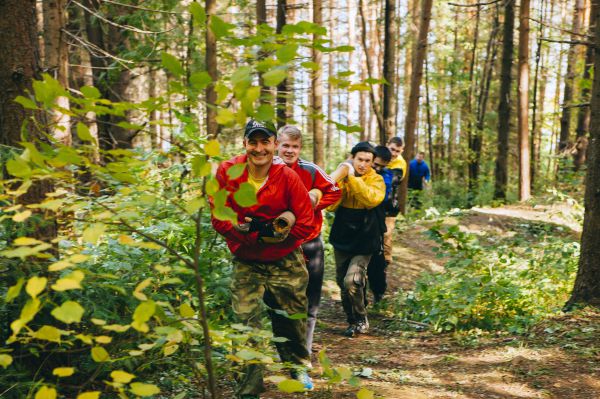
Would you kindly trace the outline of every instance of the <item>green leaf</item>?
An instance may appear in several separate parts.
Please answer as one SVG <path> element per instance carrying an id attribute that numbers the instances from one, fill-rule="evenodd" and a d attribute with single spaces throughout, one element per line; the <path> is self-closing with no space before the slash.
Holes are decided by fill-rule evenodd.
<path id="1" fill-rule="evenodd" d="M 363 387 L 358 391 L 357 395 L 357 399 L 374 399 L 374 395 L 373 392 Z"/>
<path id="2" fill-rule="evenodd" d="M 102 96 L 100 92 L 96 87 L 92 86 L 84 86 L 80 88 L 81 93 L 87 98 L 92 99 L 98 99 Z"/>
<path id="3" fill-rule="evenodd" d="M 235 164 L 229 168 L 228 167 L 227 173 L 226 171 L 227 175 L 230 179 L 236 179 L 240 177 L 244 172 L 246 167 L 246 163 L 238 163 L 240 164 Z"/>
<path id="4" fill-rule="evenodd" d="M 301 65 L 302 66 L 313 71 L 317 71 L 320 67 L 319 64 L 316 63 L 311 61 L 305 61 L 307 62 L 302 62 Z"/>
<path id="5" fill-rule="evenodd" d="M 249 85 L 252 79 L 252 70 L 249 66 L 244 66 L 239 68 L 231 75 L 231 82 L 233 85 L 237 85 L 241 83 L 246 83 Z"/>
<path id="6" fill-rule="evenodd" d="M 224 108 L 219 108 L 217 112 L 216 120 L 218 124 L 223 125 L 228 125 L 235 121 L 235 115 L 231 110 Z"/>
<path id="7" fill-rule="evenodd" d="M 162 66 L 174 75 L 179 76 L 183 75 L 185 72 L 179 60 L 174 56 L 166 52 L 161 52 L 161 58 Z"/>
<path id="8" fill-rule="evenodd" d="M 13 360 L 12 356 L 11 356 L 7 354 L 0 354 L 0 366 L 4 368 L 5 369 L 12 364 Z"/>
<path id="9" fill-rule="evenodd" d="M 144 383 L 137 382 L 130 384 L 130 386 L 131 392 L 138 396 L 151 396 L 160 393 L 160 389 L 155 385 L 154 384 L 150 384 Z"/>
<path id="10" fill-rule="evenodd" d="M 51 313 L 55 318 L 67 324 L 75 323 L 79 323 L 84 313 L 84 308 L 76 302 L 72 301 L 65 301 L 60 307 L 56 307 Z"/>
<path id="11" fill-rule="evenodd" d="M 209 74 L 205 71 L 200 71 L 202 72 L 196 72 L 190 75 L 190 82 L 193 88 L 197 89 L 198 90 L 202 90 L 206 88 L 212 81 L 212 79 Z M 194 4 L 196 3 L 191 3 Z"/>
<path id="12" fill-rule="evenodd" d="M 110 356 L 108 352 L 102 347 L 98 346 L 91 348 L 91 356 L 94 361 L 99 363 L 102 362 L 106 362 L 110 360 Z"/>
<path id="13" fill-rule="evenodd" d="M 334 48 L 334 51 L 341 52 L 350 52 L 354 51 L 355 48 L 352 46 L 348 45 L 344 45 L 342 46 L 338 46 Z"/>
<path id="14" fill-rule="evenodd" d="M 275 114 L 275 110 L 273 106 L 268 104 L 262 104 L 257 108 L 255 116 L 257 120 L 266 121 L 273 120 Z"/>
<path id="15" fill-rule="evenodd" d="M 77 135 L 82 141 L 89 141 L 94 142 L 95 140 L 90 131 L 87 125 L 84 124 L 80 122 L 78 122 L 76 127 Z"/>
<path id="16" fill-rule="evenodd" d="M 240 186 L 238 190 L 234 193 L 233 198 L 240 206 L 244 207 L 248 207 L 253 205 L 257 203 L 256 192 L 253 185 L 247 182 L 243 182 Z"/>
<path id="17" fill-rule="evenodd" d="M 282 381 L 277 385 L 278 389 L 284 392 L 289 393 L 299 392 L 303 392 L 305 391 L 304 384 L 301 382 L 297 380 L 293 379 L 287 379 L 283 381 Z"/>
<path id="18" fill-rule="evenodd" d="M 31 169 L 28 162 L 19 157 L 8 160 L 6 163 L 6 168 L 9 174 L 13 176 L 23 178 L 31 176 Z"/>
<path id="19" fill-rule="evenodd" d="M 194 23 L 197 26 L 203 26 L 206 22 L 206 15 L 205 10 L 199 3 L 195 2 L 191 2 L 189 8 L 189 10 L 192 15 Z"/>
<path id="20" fill-rule="evenodd" d="M 220 39 L 225 36 L 230 34 L 229 31 L 235 27 L 235 25 L 227 23 L 217 16 L 211 14 L 210 19 L 210 23 L 209 23 L 211 31 L 214 33 L 217 39 Z"/>
<path id="21" fill-rule="evenodd" d="M 192 307 L 188 304 L 186 303 L 182 303 L 179 309 L 180 316 L 186 318 L 190 318 L 194 317 L 196 313 Z"/>
<path id="22" fill-rule="evenodd" d="M 226 206 L 226 201 L 229 193 L 226 189 L 222 189 L 213 195 L 213 201 L 214 205 L 213 210 L 213 215 L 216 219 L 224 221 L 229 221 L 232 223 L 237 223 L 237 215 L 230 207 Z"/>
<path id="23" fill-rule="evenodd" d="M 14 101 L 20 104 L 21 105 L 26 109 L 30 109 L 34 110 L 38 109 L 36 102 L 29 98 L 28 98 L 21 96 L 17 96 Z"/>
<path id="24" fill-rule="evenodd" d="M 99 238 L 103 235 L 106 230 L 106 226 L 102 223 L 95 223 L 83 231 L 82 239 L 85 242 L 93 244 L 96 244 Z"/>
<path id="25" fill-rule="evenodd" d="M 284 80 L 287 76 L 287 71 L 278 67 L 277 69 L 273 69 L 267 72 L 262 75 L 264 84 L 266 86 L 276 86 Z"/>
<path id="26" fill-rule="evenodd" d="M 276 55 L 280 62 L 285 63 L 292 61 L 295 57 L 297 53 L 298 48 L 298 44 L 294 43 L 290 43 L 292 44 L 287 44 L 281 47 L 276 51 Z"/>

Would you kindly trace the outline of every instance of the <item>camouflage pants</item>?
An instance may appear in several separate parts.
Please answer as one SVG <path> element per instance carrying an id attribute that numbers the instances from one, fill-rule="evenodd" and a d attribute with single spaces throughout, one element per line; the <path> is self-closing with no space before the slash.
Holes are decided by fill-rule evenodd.
<path id="1" fill-rule="evenodd" d="M 383 236 L 383 244 L 385 260 L 386 262 L 391 263 L 392 261 L 393 237 L 395 227 L 396 217 L 389 217 L 389 216 L 385 218 L 386 229 L 387 229 Z"/>
<path id="2" fill-rule="evenodd" d="M 306 319 L 290 319 L 276 310 L 283 311 L 289 315 L 300 314 L 306 314 L 307 310 L 306 288 L 308 281 L 308 275 L 302 250 L 298 248 L 281 259 L 271 262 L 249 262 L 238 259 L 234 259 L 234 270 L 231 288 L 233 310 L 239 320 L 248 325 L 257 328 L 261 328 L 261 316 L 262 300 L 270 308 L 269 312 L 272 322 L 274 336 L 287 338 L 286 342 L 277 342 L 276 346 L 282 361 L 300 365 L 307 365 L 310 359 L 306 346 Z M 257 395 L 265 390 L 263 383 L 263 366 L 256 364 L 252 364 L 247 367 L 238 388 L 238 395 L 250 394 Z"/>
<path id="3" fill-rule="evenodd" d="M 364 298 L 364 289 L 366 285 L 367 275 L 367 267 L 372 255 L 358 255 L 336 250 L 334 251 L 336 266 L 336 281 L 341 290 L 342 305 L 346 314 L 348 323 L 352 324 L 365 319 L 367 314 Z"/>

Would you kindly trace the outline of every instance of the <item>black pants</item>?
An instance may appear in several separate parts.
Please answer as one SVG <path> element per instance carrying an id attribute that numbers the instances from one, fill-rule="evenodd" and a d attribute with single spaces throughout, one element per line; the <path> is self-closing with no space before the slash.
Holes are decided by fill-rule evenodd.
<path id="1" fill-rule="evenodd" d="M 308 302 L 307 321 L 307 332 L 306 341 L 308 352 L 311 353 L 313 340 L 313 336 L 321 297 L 324 271 L 324 250 L 322 238 L 319 236 L 314 239 L 301 245 L 307 261 L 307 267 L 309 276 L 309 280 L 306 292 Z"/>
<path id="2" fill-rule="evenodd" d="M 387 288 L 387 278 L 386 273 L 387 263 L 383 251 L 379 251 L 372 256 L 368 265 L 367 272 L 368 284 L 375 298 L 381 298 L 384 294 Z"/>

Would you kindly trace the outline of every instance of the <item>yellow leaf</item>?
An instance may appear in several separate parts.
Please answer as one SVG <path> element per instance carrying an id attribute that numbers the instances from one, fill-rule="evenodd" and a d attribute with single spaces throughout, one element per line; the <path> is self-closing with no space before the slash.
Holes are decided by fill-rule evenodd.
<path id="1" fill-rule="evenodd" d="M 154 268 L 157 272 L 162 273 L 167 273 L 171 271 L 173 269 L 169 266 L 165 266 L 159 265 L 158 264 L 154 266 Z"/>
<path id="2" fill-rule="evenodd" d="M 56 399 L 57 395 L 57 393 L 55 389 L 47 386 L 42 386 L 37 392 L 34 399 Z"/>
<path id="3" fill-rule="evenodd" d="M 103 235 L 106 230 L 106 226 L 102 223 L 95 223 L 89 227 L 84 230 L 82 237 L 84 242 L 87 242 L 92 244 L 96 244 L 99 238 Z"/>
<path id="4" fill-rule="evenodd" d="M 358 391 L 357 395 L 357 399 L 374 399 L 374 395 L 373 392 L 363 387 Z"/>
<path id="5" fill-rule="evenodd" d="M 44 325 L 38 330 L 32 336 L 37 339 L 50 341 L 51 342 L 60 342 L 61 334 L 60 330 L 55 327 L 47 325 Z"/>
<path id="6" fill-rule="evenodd" d="M 113 331 L 121 333 L 126 331 L 131 327 L 128 325 L 123 325 L 114 324 L 110 325 L 107 325 L 102 327 L 104 330 Z"/>
<path id="7" fill-rule="evenodd" d="M 94 338 L 90 335 L 80 334 L 78 334 L 74 337 L 80 340 L 86 344 L 91 345 L 92 343 L 92 338 Z"/>
<path id="8" fill-rule="evenodd" d="M 156 385 L 136 382 L 131 384 L 130 383 L 131 392 L 138 396 L 151 396 L 160 393 L 160 390 Z"/>
<path id="9" fill-rule="evenodd" d="M 159 245 L 153 242 L 141 242 L 136 245 L 141 248 L 159 250 L 163 248 Z"/>
<path id="10" fill-rule="evenodd" d="M 303 392 L 305 391 L 304 384 L 299 381 L 292 379 L 287 379 L 282 381 L 277 384 L 278 389 L 284 392 L 290 393 L 297 392 Z"/>
<path id="11" fill-rule="evenodd" d="M 179 346 L 176 344 L 171 345 L 165 346 L 163 352 L 165 356 L 168 356 L 176 352 Z"/>
<path id="12" fill-rule="evenodd" d="M 137 307 L 134 312 L 133 317 L 133 321 L 131 324 L 132 327 L 139 331 L 144 332 L 148 332 L 148 327 L 146 323 L 152 316 L 154 314 L 156 306 L 155 302 L 151 300 L 140 303 Z"/>
<path id="13" fill-rule="evenodd" d="M 106 321 L 101 319 L 93 318 L 90 319 L 93 324 L 102 326 L 105 325 L 106 325 Z"/>
<path id="14" fill-rule="evenodd" d="M 108 344 L 112 342 L 112 338 L 113 337 L 101 335 L 103 336 L 99 336 L 95 337 L 96 342 L 102 344 Z"/>
<path id="15" fill-rule="evenodd" d="M 205 154 L 212 157 L 217 156 L 220 154 L 220 145 L 218 141 L 216 140 L 210 140 L 204 145 Z"/>
<path id="16" fill-rule="evenodd" d="M 67 324 L 76 323 L 80 322 L 84 312 L 84 308 L 76 302 L 72 301 L 65 301 L 60 307 L 56 307 L 51 313 L 55 318 Z"/>
<path id="17" fill-rule="evenodd" d="M 100 397 L 101 392 L 99 391 L 87 391 L 89 392 L 84 392 L 78 395 L 76 399 L 99 399 Z"/>
<path id="18" fill-rule="evenodd" d="M 38 298 L 34 298 L 29 300 L 24 306 L 21 311 L 20 318 L 15 320 L 11 323 L 11 328 L 14 335 L 17 335 L 22 328 L 30 321 L 32 320 L 38 311 L 40 306 L 40 302 Z"/>
<path id="19" fill-rule="evenodd" d="M 48 270 L 52 272 L 59 271 L 63 270 L 74 265 L 72 263 L 65 260 L 61 260 L 51 264 L 48 268 Z"/>
<path id="20" fill-rule="evenodd" d="M 111 372 L 111 376 L 113 380 L 114 381 L 119 383 L 128 384 L 131 380 L 135 378 L 135 375 L 129 373 L 121 370 L 116 370 Z"/>
<path id="21" fill-rule="evenodd" d="M 134 297 L 142 301 L 146 301 L 148 299 L 146 295 L 145 294 L 140 291 L 142 291 L 150 285 L 152 281 L 152 278 L 147 278 L 137 285 L 133 293 Z"/>
<path id="22" fill-rule="evenodd" d="M 91 353 L 92 359 L 96 362 L 106 362 L 110 360 L 110 355 L 103 347 L 97 346 L 96 347 L 92 348 Z"/>
<path id="23" fill-rule="evenodd" d="M 74 263 L 79 263 L 83 262 L 88 259 L 89 259 L 89 255 L 81 254 L 75 254 L 71 256 L 70 255 L 69 261 L 73 262 Z"/>
<path id="24" fill-rule="evenodd" d="M 119 243 L 125 245 L 133 245 L 136 243 L 134 239 L 130 236 L 126 235 L 120 235 L 118 239 Z"/>
<path id="25" fill-rule="evenodd" d="M 179 311 L 180 315 L 185 318 L 191 318 L 195 316 L 195 312 L 193 308 L 188 304 L 186 303 L 184 303 L 180 306 Z"/>
<path id="26" fill-rule="evenodd" d="M 16 239 L 15 239 L 13 243 L 14 245 L 19 246 L 28 246 L 42 244 L 43 242 L 34 238 L 26 237 L 20 237 Z"/>
<path id="27" fill-rule="evenodd" d="M 52 285 L 52 289 L 56 291 L 60 291 L 60 292 L 73 289 L 81 289 L 81 282 L 84 278 L 84 274 L 81 270 L 76 270 L 68 275 L 56 281 L 56 283 Z"/>
<path id="28" fill-rule="evenodd" d="M 1 366 L 5 369 L 12 364 L 13 360 L 12 356 L 11 356 L 7 354 L 0 354 L 0 366 Z"/>
<path id="29" fill-rule="evenodd" d="M 44 277 L 40 277 L 34 276 L 29 279 L 26 286 L 26 291 L 32 298 L 36 298 L 38 294 L 42 292 L 45 288 L 47 283 L 47 279 Z"/>
<path id="30" fill-rule="evenodd" d="M 61 377 L 67 377 L 73 375 L 75 371 L 75 368 L 71 367 L 58 367 L 60 368 L 55 368 L 52 373 L 56 376 Z"/>
<path id="31" fill-rule="evenodd" d="M 6 302 L 9 303 L 17 297 L 20 293 L 25 280 L 23 279 L 25 278 L 20 278 L 15 285 L 11 286 L 8 290 L 5 297 Z"/>
<path id="32" fill-rule="evenodd" d="M 32 214 L 33 213 L 29 210 L 25 210 L 25 211 L 15 214 L 12 218 L 13 221 L 18 222 L 22 222 L 29 218 Z"/>

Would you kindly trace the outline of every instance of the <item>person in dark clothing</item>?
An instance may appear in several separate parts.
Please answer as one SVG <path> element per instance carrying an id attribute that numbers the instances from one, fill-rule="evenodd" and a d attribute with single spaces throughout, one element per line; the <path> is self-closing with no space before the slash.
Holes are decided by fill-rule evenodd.
<path id="1" fill-rule="evenodd" d="M 417 209 L 420 209 L 421 205 L 421 192 L 425 186 L 430 182 L 430 171 L 428 166 L 424 159 L 425 155 L 422 151 L 417 153 L 416 157 L 409 164 L 408 188 L 411 195 L 412 203 L 410 204 Z"/>

